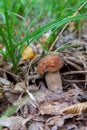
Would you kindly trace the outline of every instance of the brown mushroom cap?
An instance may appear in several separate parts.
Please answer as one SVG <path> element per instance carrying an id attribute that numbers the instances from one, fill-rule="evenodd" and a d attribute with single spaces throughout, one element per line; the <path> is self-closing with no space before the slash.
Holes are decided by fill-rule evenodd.
<path id="1" fill-rule="evenodd" d="M 61 57 L 59 55 L 55 54 L 50 54 L 46 56 L 41 59 L 38 64 L 37 69 L 38 73 L 42 75 L 43 75 L 47 72 L 54 72 L 60 69 L 63 65 L 63 61 Z"/>

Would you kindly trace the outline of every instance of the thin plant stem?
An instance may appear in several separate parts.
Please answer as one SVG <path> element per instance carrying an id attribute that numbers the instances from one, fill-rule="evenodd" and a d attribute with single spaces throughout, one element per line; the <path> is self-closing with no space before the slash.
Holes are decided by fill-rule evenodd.
<path id="1" fill-rule="evenodd" d="M 66 23 L 65 25 L 59 34 L 56 38 L 55 40 L 49 49 L 48 53 L 51 51 L 56 43 L 60 38 L 62 34 L 65 29 L 69 24 L 70 22 Z M 76 10 L 76 12 L 71 16 L 69 17 L 72 17 L 76 16 L 81 9 L 87 4 L 87 0 Z"/>

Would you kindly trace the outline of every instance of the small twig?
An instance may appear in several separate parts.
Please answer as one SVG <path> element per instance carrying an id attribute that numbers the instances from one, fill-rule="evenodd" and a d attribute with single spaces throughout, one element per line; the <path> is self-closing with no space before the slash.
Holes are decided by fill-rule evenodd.
<path id="1" fill-rule="evenodd" d="M 34 61 L 40 57 L 40 55 L 38 55 L 32 59 L 28 67 L 27 72 L 25 77 L 25 81 L 28 88 L 29 86 L 29 81 L 31 77 L 29 74 L 29 72 L 33 63 L 36 62 Z"/>
<path id="2" fill-rule="evenodd" d="M 79 85 L 78 87 L 76 83 L 72 83 L 71 85 L 77 90 L 78 90 L 79 93 L 80 90 Z M 77 93 L 77 95 L 78 95 L 78 94 Z"/>
<path id="3" fill-rule="evenodd" d="M 87 80 L 68 80 L 64 79 L 66 80 L 63 79 L 63 81 L 72 83 L 76 83 L 87 82 Z"/>
<path id="4" fill-rule="evenodd" d="M 69 24 L 70 22 L 66 23 L 65 25 L 59 34 L 56 38 L 52 45 L 51 46 L 48 52 L 49 53 L 53 48 L 55 44 L 60 38 L 63 32 Z M 87 1 L 85 1 L 76 11 L 71 17 L 72 17 L 76 16 L 81 9 L 87 4 Z"/>
<path id="5" fill-rule="evenodd" d="M 82 43 L 80 39 L 80 43 L 81 42 L 79 45 L 78 41 L 75 40 L 71 41 L 70 41 L 62 45 L 55 50 L 53 51 L 55 52 L 59 51 L 57 52 L 62 51 L 71 47 L 75 48 L 80 47 L 83 45 L 87 46 L 86 45 L 87 43 L 83 42 Z M 75 43 L 75 41 L 76 41 L 76 42 Z M 69 44 L 70 44 L 70 45 L 69 46 Z"/>
<path id="6" fill-rule="evenodd" d="M 84 67 L 85 72 L 87 70 L 87 66 L 84 60 L 84 58 L 83 60 L 80 56 L 79 58 L 82 63 Z M 87 73 L 85 76 L 85 80 L 87 81 Z M 85 89 L 87 85 L 87 82 L 85 82 Z"/>
<path id="7" fill-rule="evenodd" d="M 39 77 L 42 77 L 38 74 L 34 75 L 30 76 L 32 75 L 29 76 L 29 80 L 41 78 Z"/>
<path id="8" fill-rule="evenodd" d="M 36 107 L 34 108 L 38 107 L 38 105 L 35 98 L 34 97 L 32 93 L 30 93 L 28 87 L 29 89 L 29 80 L 33 78 L 29 75 L 29 72 L 31 68 L 32 65 L 35 61 L 40 55 L 38 57 L 38 55 L 34 58 L 33 59 L 30 63 L 28 67 L 27 72 L 25 78 L 25 86 L 26 86 L 25 90 L 26 92 L 29 96 L 31 100 L 31 105 L 32 103 L 33 107 Z"/>
<path id="9" fill-rule="evenodd" d="M 68 60 L 64 59 L 66 63 L 70 65 L 79 71 L 83 69 L 78 65 Z"/>
<path id="10" fill-rule="evenodd" d="M 0 68 L 0 71 L 2 71 L 9 74 L 18 79 L 21 81 L 23 81 L 19 76 L 13 73 L 11 73 L 11 72 L 6 70 L 2 68 Z"/>
<path id="11" fill-rule="evenodd" d="M 55 50 L 54 52 L 60 52 L 66 49 L 72 48 L 76 48 L 81 46 L 77 44 L 73 44 L 69 45 L 70 43 L 71 42 L 67 43 L 66 43 Z"/>
<path id="12" fill-rule="evenodd" d="M 81 9 L 87 4 L 87 1 L 85 1 L 78 9 L 74 14 L 75 17 Z"/>
<path id="13" fill-rule="evenodd" d="M 69 60 L 77 64 L 82 65 L 82 62 L 78 59 L 74 57 L 70 57 L 64 56 L 64 59 Z"/>
<path id="14" fill-rule="evenodd" d="M 85 70 L 81 71 L 73 71 L 62 73 L 62 75 L 66 75 L 79 74 L 87 74 L 87 71 L 83 71 Z"/>
<path id="15" fill-rule="evenodd" d="M 51 47 L 50 48 L 48 53 L 51 51 L 58 40 L 61 36 L 63 32 L 68 25 L 68 22 L 63 28 L 56 38 Z"/>
<path id="16" fill-rule="evenodd" d="M 37 108 L 38 105 L 32 93 L 31 94 L 27 88 L 26 87 L 26 91 L 29 96 L 31 100 L 31 105 L 32 103 L 33 107 Z"/>

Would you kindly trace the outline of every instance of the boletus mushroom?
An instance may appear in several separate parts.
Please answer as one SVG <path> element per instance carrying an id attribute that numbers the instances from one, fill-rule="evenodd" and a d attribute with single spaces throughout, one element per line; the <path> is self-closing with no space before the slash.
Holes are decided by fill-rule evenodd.
<path id="1" fill-rule="evenodd" d="M 59 55 L 55 54 L 50 54 L 48 55 L 43 57 L 39 62 L 37 66 L 37 70 L 39 74 L 43 76 L 44 74 L 47 85 L 48 89 L 50 89 L 52 91 L 58 91 L 56 90 L 62 91 L 62 87 L 61 76 L 59 70 L 63 65 L 63 61 L 61 57 Z"/>

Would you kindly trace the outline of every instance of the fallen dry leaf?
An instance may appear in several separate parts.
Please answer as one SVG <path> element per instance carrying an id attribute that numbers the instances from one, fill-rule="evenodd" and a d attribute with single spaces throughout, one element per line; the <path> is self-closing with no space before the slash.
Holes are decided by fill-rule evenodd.
<path id="1" fill-rule="evenodd" d="M 53 102 L 49 103 L 51 102 L 45 102 L 47 101 L 40 103 L 39 106 L 39 111 L 41 115 L 55 115 L 60 114 L 60 110 L 64 108 L 66 107 L 64 106 L 68 106 L 68 103 L 64 102 L 66 103 Z"/>
<path id="2" fill-rule="evenodd" d="M 25 60 L 30 60 L 34 58 L 35 54 L 34 50 L 30 47 L 28 46 L 27 46 L 22 53 L 22 59 Z"/>
<path id="3" fill-rule="evenodd" d="M 51 118 L 47 119 L 46 124 L 50 126 L 53 126 L 57 124 L 58 127 L 62 127 L 64 125 L 64 121 L 67 119 L 72 118 L 76 115 L 70 114 L 66 115 L 62 115 L 52 116 Z"/>
<path id="4" fill-rule="evenodd" d="M 11 84 L 11 82 L 1 77 L 0 78 L 0 99 L 4 99 L 5 97 L 5 90 L 8 90 L 6 89 L 10 88 Z M 6 86 L 6 87 L 5 88 L 5 86 Z"/>
<path id="5" fill-rule="evenodd" d="M 43 127 L 43 123 L 39 122 L 35 122 L 33 123 L 29 126 L 28 130 L 44 130 Z"/>
<path id="6" fill-rule="evenodd" d="M 0 82 L 1 84 L 10 86 L 11 82 L 1 77 L 0 78 Z"/>
<path id="7" fill-rule="evenodd" d="M 87 102 L 82 102 L 84 103 L 80 103 L 72 105 L 62 110 L 62 113 L 67 113 L 76 114 L 80 114 L 85 111 L 87 111 Z"/>
<path id="8" fill-rule="evenodd" d="M 0 126 L 7 127 L 11 130 L 19 130 L 19 128 L 21 128 L 23 123 L 25 119 L 20 116 L 13 116 L 11 117 L 6 117 L 8 118 L 5 117 L 1 119 L 0 120 Z M 26 126 L 25 129 L 26 130 Z"/>
<path id="9" fill-rule="evenodd" d="M 25 88 L 26 88 L 24 80 L 23 82 L 19 82 L 15 85 L 14 90 L 15 91 L 19 92 L 20 93 L 25 92 Z"/>
<path id="10" fill-rule="evenodd" d="M 53 126 L 54 125 L 57 123 L 58 126 L 63 126 L 64 122 L 64 120 L 59 114 L 58 116 L 54 116 L 50 118 L 46 121 L 47 125 Z"/>

